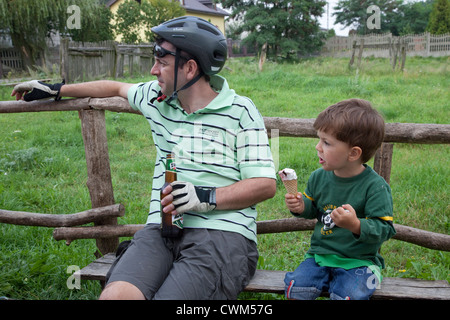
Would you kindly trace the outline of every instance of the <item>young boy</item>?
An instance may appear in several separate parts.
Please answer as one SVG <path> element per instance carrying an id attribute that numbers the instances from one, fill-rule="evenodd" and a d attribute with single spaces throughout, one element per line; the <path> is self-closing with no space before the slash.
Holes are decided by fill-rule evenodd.
<path id="1" fill-rule="evenodd" d="M 338 103 L 329 107 L 320 114 L 313 125 L 320 139 L 316 147 L 321 168 L 313 172 L 309 179 L 304 194 L 286 194 L 285 201 L 288 208 L 294 216 L 310 219 L 318 218 L 312 237 L 310 249 L 306 254 L 305 259 L 294 272 L 287 273 L 285 277 L 285 294 L 288 299 L 315 299 L 324 291 L 329 291 L 331 299 L 369 299 L 379 283 L 379 268 L 384 268 L 384 261 L 379 252 L 381 245 L 396 233 L 393 224 L 393 207 L 390 187 L 378 174 L 365 164 L 372 157 L 383 141 L 385 124 L 383 119 L 377 111 L 373 109 L 368 101 L 357 99 L 350 99 Z"/>

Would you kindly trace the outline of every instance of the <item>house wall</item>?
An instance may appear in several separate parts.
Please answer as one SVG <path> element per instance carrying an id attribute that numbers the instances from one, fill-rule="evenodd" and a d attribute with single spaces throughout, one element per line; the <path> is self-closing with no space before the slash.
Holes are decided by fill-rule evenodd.
<path id="1" fill-rule="evenodd" d="M 186 10 L 186 15 L 189 15 L 198 17 L 204 19 L 219 28 L 219 29 L 225 36 L 225 20 L 223 16 L 218 16 L 205 14 Z M 110 6 L 110 11 L 115 15 L 117 11 L 119 6 L 122 2 L 123 1 L 118 1 L 116 2 Z M 116 36 L 115 41 L 120 42 L 121 42 L 121 36 Z M 144 38 L 144 32 L 145 31 L 141 30 L 141 38 Z"/>
<path id="2" fill-rule="evenodd" d="M 204 14 L 187 10 L 186 13 L 188 15 L 195 16 L 203 19 L 210 22 L 211 23 L 217 27 L 218 27 L 221 32 L 225 35 L 225 21 L 223 16 L 217 16 Z"/>

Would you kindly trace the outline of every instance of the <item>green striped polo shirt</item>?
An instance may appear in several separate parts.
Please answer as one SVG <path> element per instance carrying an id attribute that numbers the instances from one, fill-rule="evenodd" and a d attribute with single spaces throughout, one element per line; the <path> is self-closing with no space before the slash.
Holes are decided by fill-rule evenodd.
<path id="1" fill-rule="evenodd" d="M 226 80 L 216 75 L 211 77 L 210 85 L 219 93 L 206 107 L 189 114 L 182 109 L 176 98 L 169 105 L 166 101 L 158 102 L 154 99 L 158 94 L 160 88 L 157 81 L 136 84 L 129 89 L 128 98 L 130 105 L 144 115 L 150 124 L 153 138 L 157 152 L 153 180 L 149 213 L 147 223 L 160 223 L 160 190 L 164 183 L 165 161 L 167 153 L 174 153 L 177 172 L 177 180 L 191 182 L 194 186 L 207 187 L 224 187 L 244 179 L 258 177 L 276 178 L 273 160 L 263 119 L 257 108 L 249 98 L 237 95 L 234 90 L 230 89 Z M 253 206 L 244 209 L 228 211 L 219 210 L 203 213 L 190 211 L 184 214 L 184 227 L 189 228 L 205 228 L 236 232 L 256 242 L 256 223 L 257 209 Z"/>

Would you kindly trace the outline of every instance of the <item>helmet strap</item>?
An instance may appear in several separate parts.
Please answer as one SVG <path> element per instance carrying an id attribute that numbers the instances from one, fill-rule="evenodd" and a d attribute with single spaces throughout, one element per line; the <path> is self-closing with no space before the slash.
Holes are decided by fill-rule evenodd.
<path id="1" fill-rule="evenodd" d="M 178 68 L 180 56 L 181 50 L 178 48 L 176 48 L 175 64 L 174 75 L 174 82 L 173 89 L 174 91 L 171 97 L 175 94 L 177 94 L 177 89 L 176 91 L 177 86 L 177 82 Z M 169 99 L 169 103 L 171 100 L 171 99 Z"/>
<path id="2" fill-rule="evenodd" d="M 171 96 L 168 98 L 167 103 L 171 103 L 170 102 L 178 97 L 178 92 L 182 90 L 184 90 L 188 88 L 198 81 L 203 75 L 203 72 L 200 70 L 199 74 L 183 86 L 180 89 L 176 90 L 177 84 L 178 64 L 179 65 L 180 54 L 181 50 L 177 48 L 176 51 L 175 61 L 174 82 L 174 90 Z"/>

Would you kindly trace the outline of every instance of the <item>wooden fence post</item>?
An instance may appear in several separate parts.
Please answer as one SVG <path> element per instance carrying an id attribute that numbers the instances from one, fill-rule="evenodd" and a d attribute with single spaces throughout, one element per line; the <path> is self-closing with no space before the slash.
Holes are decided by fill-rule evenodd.
<path id="1" fill-rule="evenodd" d="M 362 56 L 364 48 L 364 43 L 365 41 L 363 37 L 362 39 L 361 37 L 360 42 L 358 57 L 357 67 L 358 69 L 360 68 Z"/>
<path id="2" fill-rule="evenodd" d="M 81 110 L 79 113 L 81 121 L 83 141 L 84 141 L 88 175 L 87 186 L 90 193 L 92 208 L 101 207 L 114 204 L 114 199 L 110 168 L 107 142 L 105 118 L 105 114 L 104 110 Z M 116 236 L 115 238 L 96 239 L 97 246 L 99 253 L 103 255 L 110 252 L 114 252 L 117 248 L 119 240 Z M 117 218 L 104 218 L 95 223 L 95 225 L 117 225 Z"/>
<path id="3" fill-rule="evenodd" d="M 398 39 L 396 43 L 393 44 L 394 50 L 394 54 L 392 62 L 392 69 L 394 72 L 397 64 L 398 56 L 400 52 L 400 48 L 401 44 L 400 43 L 400 39 Z"/>
<path id="4" fill-rule="evenodd" d="M 114 63 L 113 74 L 112 76 L 114 77 L 115 80 L 118 76 L 118 63 L 120 54 L 119 51 L 118 43 L 116 42 L 113 43 L 115 55 Z"/>
<path id="5" fill-rule="evenodd" d="M 116 78 L 123 77 L 123 71 L 124 59 L 124 55 L 122 51 L 121 51 L 119 46 L 117 43 L 115 44 L 116 52 L 115 69 L 115 73 L 114 77 Z"/>
<path id="6" fill-rule="evenodd" d="M 347 67 L 351 68 L 354 62 L 356 47 L 357 41 L 355 40 L 353 40 L 352 48 L 352 52 L 351 57 L 349 62 L 349 66 Z"/>
<path id="7" fill-rule="evenodd" d="M 4 78 L 3 77 L 3 67 L 1 53 L 0 55 L 0 79 Z"/>
<path id="8" fill-rule="evenodd" d="M 69 72 L 69 39 L 67 38 L 62 38 L 60 44 L 60 74 L 62 79 L 65 79 L 65 83 L 70 83 Z"/>
<path id="9" fill-rule="evenodd" d="M 393 59 L 393 42 L 392 33 L 388 39 L 389 53 L 389 60 L 391 65 L 392 65 Z"/>
<path id="10" fill-rule="evenodd" d="M 404 69 L 406 57 L 406 49 L 407 44 L 405 40 L 406 39 L 402 39 L 401 52 L 401 66 L 400 68 L 403 73 Z"/>
<path id="11" fill-rule="evenodd" d="M 388 184 L 390 183 L 390 177 L 392 161 L 393 149 L 393 143 L 382 143 L 381 147 L 377 151 L 374 158 L 374 169 L 379 175 L 383 177 Z"/>

